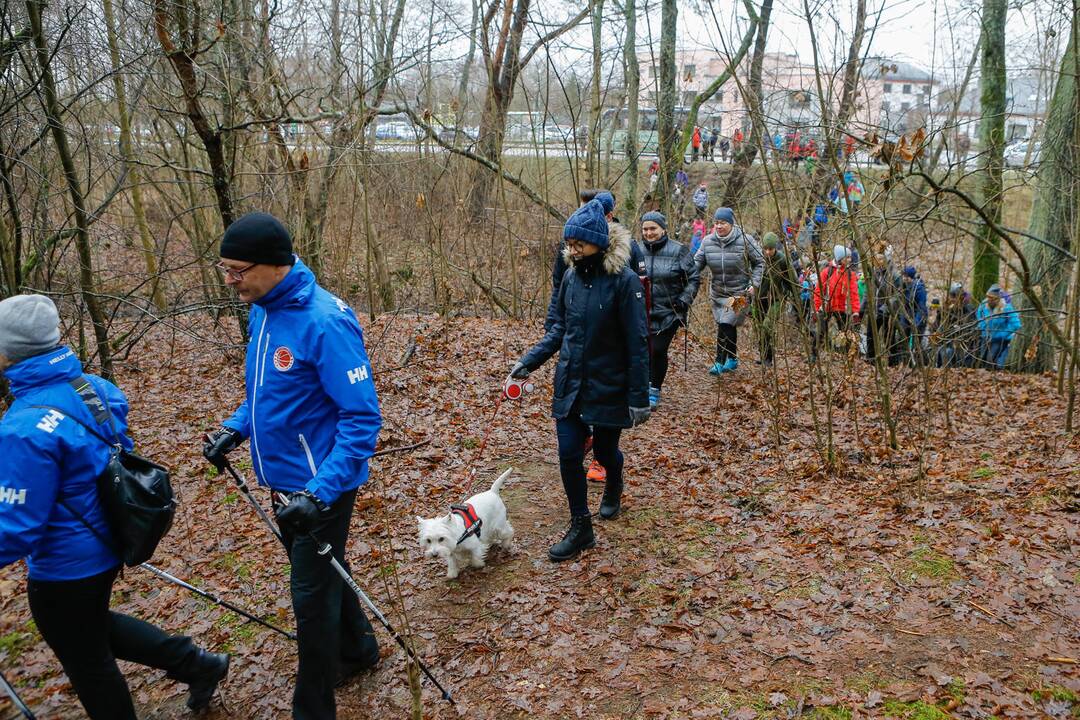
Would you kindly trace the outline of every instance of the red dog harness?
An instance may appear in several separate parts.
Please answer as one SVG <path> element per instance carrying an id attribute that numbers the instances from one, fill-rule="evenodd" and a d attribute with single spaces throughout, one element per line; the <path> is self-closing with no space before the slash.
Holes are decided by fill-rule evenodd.
<path id="1" fill-rule="evenodd" d="M 465 526 L 465 530 L 461 537 L 456 541 L 459 545 L 469 537 L 474 535 L 479 539 L 481 535 L 482 520 L 478 516 L 474 508 L 471 503 L 451 505 L 451 515 L 457 515 L 461 517 Z"/>

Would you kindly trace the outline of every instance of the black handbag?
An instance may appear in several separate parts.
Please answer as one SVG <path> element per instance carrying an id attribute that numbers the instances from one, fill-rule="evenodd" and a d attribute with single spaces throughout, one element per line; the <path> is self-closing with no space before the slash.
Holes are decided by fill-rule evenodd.
<path id="1" fill-rule="evenodd" d="M 61 498 L 60 504 L 83 523 L 98 538 L 114 549 L 127 566 L 136 566 L 150 559 L 159 543 L 172 526 L 176 504 L 167 469 L 135 453 L 123 449 L 111 412 L 102 401 L 87 378 L 81 376 L 70 383 L 89 410 L 99 426 L 108 421 L 114 436 L 111 441 L 93 428 L 58 407 L 39 405 L 35 406 L 54 410 L 73 420 L 110 447 L 110 457 L 104 469 L 97 479 L 98 494 L 114 541 L 109 542 Z"/>

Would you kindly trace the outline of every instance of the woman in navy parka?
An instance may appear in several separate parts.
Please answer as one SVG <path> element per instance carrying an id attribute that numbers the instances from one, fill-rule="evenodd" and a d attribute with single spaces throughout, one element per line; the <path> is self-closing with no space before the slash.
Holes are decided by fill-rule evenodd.
<path id="1" fill-rule="evenodd" d="M 524 378 L 558 352 L 553 397 L 553 416 L 556 421 L 561 476 L 571 515 L 571 524 L 564 538 L 548 550 L 551 561 L 566 561 L 595 544 L 587 497 L 583 444 L 592 425 L 595 457 L 608 470 L 599 515 L 608 520 L 619 513 L 623 485 L 623 457 L 618 447 L 622 429 L 647 421 L 650 412 L 648 399 L 649 365 L 643 286 L 636 273 L 626 266 L 631 250 L 629 237 L 610 236 L 602 204 L 594 199 L 574 212 L 564 227 L 568 268 L 561 282 L 554 320 L 543 339 L 524 355 L 510 373 L 514 378 Z"/>

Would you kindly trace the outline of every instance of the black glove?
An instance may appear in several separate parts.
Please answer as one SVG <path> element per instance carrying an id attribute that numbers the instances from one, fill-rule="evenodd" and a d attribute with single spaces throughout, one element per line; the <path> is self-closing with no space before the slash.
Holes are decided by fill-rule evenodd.
<path id="1" fill-rule="evenodd" d="M 228 427 L 224 427 L 209 435 L 203 444 L 203 456 L 220 471 L 222 470 L 226 461 L 226 455 L 241 444 L 244 440 L 243 436 L 237 431 Z"/>
<path id="2" fill-rule="evenodd" d="M 511 371 L 510 376 L 515 379 L 526 379 L 530 374 L 530 370 L 519 361 L 513 367 Z"/>
<path id="3" fill-rule="evenodd" d="M 296 534 L 304 535 L 312 531 L 319 523 L 320 515 L 328 506 L 308 491 L 292 492 L 288 497 L 289 502 L 284 508 L 277 512 L 277 519 L 280 524 L 289 526 Z"/>
<path id="4" fill-rule="evenodd" d="M 650 418 L 651 412 L 651 408 L 647 406 L 639 408 L 633 407 L 628 408 L 633 428 L 644 423 Z"/>
<path id="5" fill-rule="evenodd" d="M 673 308 L 677 314 L 684 314 L 688 309 L 688 305 L 680 299 L 673 300 Z"/>

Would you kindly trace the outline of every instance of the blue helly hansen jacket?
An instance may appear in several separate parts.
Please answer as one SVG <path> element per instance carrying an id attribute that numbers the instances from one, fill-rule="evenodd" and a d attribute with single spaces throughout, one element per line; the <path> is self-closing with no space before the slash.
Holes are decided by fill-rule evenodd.
<path id="1" fill-rule="evenodd" d="M 68 382 L 83 375 L 82 365 L 70 349 L 63 347 L 22 361 L 4 371 L 15 399 L 0 423 L 0 455 L 4 463 L 0 475 L 0 566 L 6 566 L 26 556 L 30 579 L 46 581 L 76 580 L 98 574 L 121 564 L 119 559 L 107 544 L 59 502 L 59 498 L 89 523 L 102 538 L 112 539 L 98 496 L 96 481 L 108 462 L 110 448 L 71 418 L 97 428 L 104 437 L 114 437 L 108 423 L 98 426 L 89 410 Z M 97 376 L 87 375 L 94 388 L 113 415 L 115 428 L 127 450 L 133 445 L 126 434 L 127 400 L 119 388 Z M 50 405 L 62 412 L 39 408 L 33 405 Z"/>
<path id="2" fill-rule="evenodd" d="M 298 259 L 288 275 L 252 307 L 249 319 L 250 338 L 246 359 L 246 399 L 225 425 L 250 438 L 252 461 L 259 483 L 283 492 L 308 491 L 329 505 L 342 494 L 367 482 L 369 458 L 373 455 L 382 420 L 360 325 L 354 313 L 345 303 L 318 285 L 312 272 Z"/>

